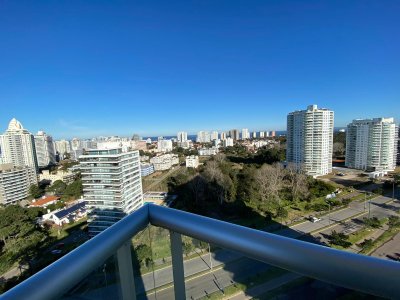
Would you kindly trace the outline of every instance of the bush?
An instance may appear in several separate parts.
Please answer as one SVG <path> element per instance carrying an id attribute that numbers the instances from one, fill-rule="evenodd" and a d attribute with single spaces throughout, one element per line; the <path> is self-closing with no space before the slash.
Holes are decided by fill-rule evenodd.
<path id="1" fill-rule="evenodd" d="M 363 218 L 363 220 L 364 224 L 368 227 L 375 228 L 380 228 L 381 226 L 381 224 L 378 218 L 374 217 L 372 218 Z"/>
<path id="2" fill-rule="evenodd" d="M 400 218 L 397 216 L 390 216 L 389 219 L 388 224 L 390 228 L 399 227 L 400 227 Z"/>
<path id="3" fill-rule="evenodd" d="M 334 230 L 333 232 L 332 230 L 331 236 L 328 238 L 330 239 L 330 243 L 336 245 L 346 248 L 350 247 L 352 245 L 348 240 L 349 237 L 345 234 L 340 232 L 341 233 L 339 233 Z"/>
<path id="4" fill-rule="evenodd" d="M 324 211 L 329 209 L 329 208 L 328 204 L 324 203 L 316 203 L 312 205 L 312 209 L 315 211 L 319 212 Z"/>
<path id="5" fill-rule="evenodd" d="M 346 198 L 342 200 L 342 204 L 347 206 L 348 205 L 350 204 L 351 200 L 350 198 Z"/>

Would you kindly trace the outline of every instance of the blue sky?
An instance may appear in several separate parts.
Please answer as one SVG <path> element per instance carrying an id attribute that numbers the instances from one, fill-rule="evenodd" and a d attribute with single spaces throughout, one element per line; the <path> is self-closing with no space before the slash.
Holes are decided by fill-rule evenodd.
<path id="1" fill-rule="evenodd" d="M 181 130 L 192 132 L 202 130 L 240 128 L 271 130 L 285 130 L 287 113 L 313 103 L 335 110 L 335 126 L 343 126 L 353 119 L 379 116 L 400 118 L 400 1 L 216 1 L 3 1 L 0 6 L 0 131 L 4 131 L 13 116 L 31 131 L 44 130 L 58 138 L 87 137 L 98 135 L 130 135 L 137 133 L 144 135 L 169 135 Z"/>

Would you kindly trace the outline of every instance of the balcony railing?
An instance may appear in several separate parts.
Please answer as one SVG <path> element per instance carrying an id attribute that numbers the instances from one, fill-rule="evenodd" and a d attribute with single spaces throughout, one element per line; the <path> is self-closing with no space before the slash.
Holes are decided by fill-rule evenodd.
<path id="1" fill-rule="evenodd" d="M 183 256 L 182 251 L 182 234 L 226 248 L 242 254 L 250 258 L 316 279 L 340 286 L 374 295 L 390 298 L 397 298 L 400 294 L 400 263 L 351 253 L 293 239 L 240 226 L 177 210 L 153 205 L 146 205 L 104 231 L 52 264 L 2 295 L 2 299 L 28 299 L 35 300 L 56 299 L 60 298 L 74 287 L 100 265 L 111 256 L 115 255 L 117 261 L 119 282 L 119 294 L 122 299 L 136 299 L 134 271 L 132 265 L 131 240 L 138 232 L 146 228 L 149 224 L 164 228 L 169 230 L 171 250 L 174 293 L 176 299 L 186 299 Z"/>

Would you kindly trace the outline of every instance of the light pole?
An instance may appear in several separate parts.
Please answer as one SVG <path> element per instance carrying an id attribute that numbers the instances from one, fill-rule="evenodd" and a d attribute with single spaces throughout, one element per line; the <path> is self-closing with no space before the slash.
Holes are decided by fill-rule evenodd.
<path id="1" fill-rule="evenodd" d="M 330 203 L 331 202 L 327 201 L 328 207 L 328 225 L 330 226 L 331 221 L 330 218 Z"/>
<path id="2" fill-rule="evenodd" d="M 395 178 L 393 178 L 393 188 L 392 197 L 392 201 L 394 201 L 395 197 Z"/>
<path id="3" fill-rule="evenodd" d="M 364 192 L 364 212 L 366 209 L 366 200 L 367 202 L 366 196 L 366 192 Z"/>
<path id="4" fill-rule="evenodd" d="M 210 245 L 208 242 L 209 253 L 210 267 L 211 273 L 212 271 L 213 266 L 212 263 L 212 257 L 210 249 Z"/>
<path id="5" fill-rule="evenodd" d="M 370 219 L 371 209 L 370 204 L 371 206 L 371 200 L 370 198 L 368 202 L 369 204 L 369 210 L 368 215 L 368 219 Z"/>

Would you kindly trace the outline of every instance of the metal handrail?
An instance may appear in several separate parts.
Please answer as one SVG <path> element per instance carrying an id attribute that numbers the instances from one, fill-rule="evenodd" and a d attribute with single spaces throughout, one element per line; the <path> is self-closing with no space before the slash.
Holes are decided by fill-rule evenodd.
<path id="1" fill-rule="evenodd" d="M 83 279 L 100 264 L 114 253 L 127 241 L 149 224 L 166 228 L 174 232 L 183 234 L 239 252 L 251 258 L 285 269 L 337 285 L 372 294 L 389 298 L 396 298 L 400 293 L 400 267 L 399 263 L 337 250 L 252 229 L 193 214 L 168 208 L 152 205 L 146 205 L 120 221 L 62 258 L 23 282 L 1 296 L 2 299 L 54 299 L 59 297 Z"/>
<path id="2" fill-rule="evenodd" d="M 215 244 L 227 249 L 239 252 L 248 257 L 297 273 L 344 287 L 379 296 L 390 298 L 398 298 L 400 294 L 399 280 L 400 276 L 400 263 L 334 249 L 327 247 L 256 230 L 241 226 L 189 213 L 158 206 L 151 206 L 150 213 L 150 223 L 204 241 Z"/>

